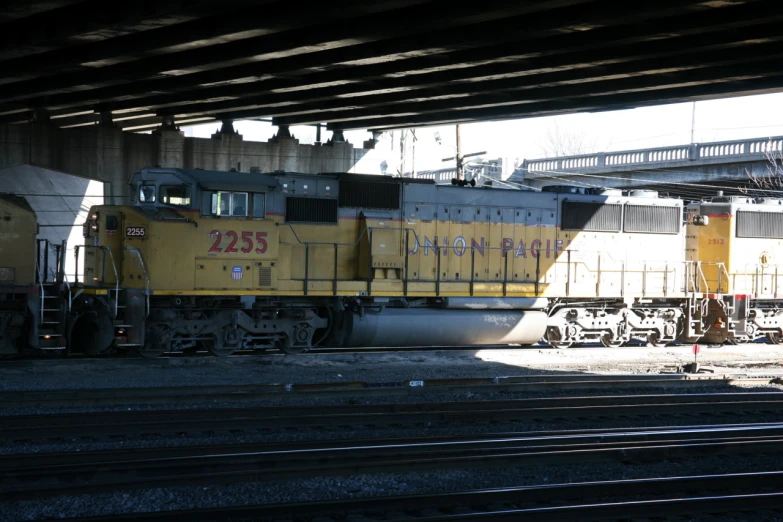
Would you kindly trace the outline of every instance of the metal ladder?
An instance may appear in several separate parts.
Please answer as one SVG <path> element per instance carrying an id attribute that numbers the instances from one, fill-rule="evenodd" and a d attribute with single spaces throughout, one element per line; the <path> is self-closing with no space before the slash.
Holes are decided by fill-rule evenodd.
<path id="1" fill-rule="evenodd" d="M 69 286 L 64 271 L 64 257 L 66 249 L 66 242 L 52 245 L 48 239 L 37 239 L 37 246 L 38 251 L 36 277 L 39 288 L 38 343 L 38 349 L 46 351 L 63 351 L 67 349 L 64 331 L 64 321 L 69 310 L 70 298 L 66 301 L 63 291 L 63 284 Z M 50 266 L 49 257 L 51 248 L 54 248 L 55 256 L 55 262 L 54 267 Z"/>

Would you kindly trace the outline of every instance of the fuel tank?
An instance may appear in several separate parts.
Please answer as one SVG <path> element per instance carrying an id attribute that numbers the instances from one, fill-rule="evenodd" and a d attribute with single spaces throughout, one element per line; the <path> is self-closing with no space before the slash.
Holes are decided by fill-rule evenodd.
<path id="1" fill-rule="evenodd" d="M 548 298 L 522 297 L 444 297 L 439 300 L 439 304 L 442 308 L 453 309 L 486 310 L 512 310 L 543 309 L 547 307 L 548 303 Z"/>
<path id="2" fill-rule="evenodd" d="M 366 311 L 363 316 L 355 313 L 346 314 L 339 334 L 340 344 L 346 347 L 369 347 L 418 346 L 422 345 L 445 346 L 500 344 L 534 344 L 543 337 L 547 324 L 547 314 L 541 311 L 501 310 L 444 310 L 419 308 L 399 309 L 386 309 L 380 312 Z"/>

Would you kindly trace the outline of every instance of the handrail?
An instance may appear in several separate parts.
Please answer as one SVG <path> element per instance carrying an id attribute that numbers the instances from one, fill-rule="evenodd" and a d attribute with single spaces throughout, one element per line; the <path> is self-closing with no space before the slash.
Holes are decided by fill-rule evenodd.
<path id="1" fill-rule="evenodd" d="M 696 266 L 697 268 L 698 273 L 701 278 L 701 279 L 704 284 L 705 290 L 702 291 L 705 292 L 709 292 L 709 285 L 703 272 L 702 266 L 702 262 L 698 261 Z"/>
<path id="2" fill-rule="evenodd" d="M 43 322 L 44 313 L 44 309 L 45 293 L 43 283 L 43 276 L 41 272 L 40 258 L 37 269 L 39 278 L 40 298 L 40 315 L 38 320 L 39 326 L 42 320 Z"/>
<path id="3" fill-rule="evenodd" d="M 63 273 L 64 281 L 66 285 L 68 292 L 68 307 L 66 311 L 66 312 L 71 310 L 72 306 L 72 301 L 71 288 L 68 281 L 67 276 L 64 271 Z M 56 272 L 50 267 L 49 269 L 52 275 L 56 277 Z"/>
<path id="4" fill-rule="evenodd" d="M 68 311 L 70 311 L 72 307 L 72 299 L 71 288 L 68 280 L 67 275 L 63 269 L 63 276 L 68 292 Z"/>
<path id="5" fill-rule="evenodd" d="M 725 263 L 721 262 L 690 261 L 690 263 L 695 263 L 699 274 L 704 284 L 705 289 L 704 292 L 710 292 L 710 287 L 703 270 L 703 266 L 715 266 L 718 271 L 718 275 L 716 293 L 725 293 L 722 287 L 722 278 L 724 273 L 726 274 L 727 282 L 730 280 L 727 269 L 725 267 Z M 699 291 L 703 291 L 700 288 Z"/>
<path id="6" fill-rule="evenodd" d="M 135 247 L 125 246 L 124 249 L 136 255 L 142 268 L 142 270 L 145 276 L 146 289 L 145 293 L 146 299 L 146 310 L 145 317 L 149 317 L 150 307 L 150 303 L 151 285 L 150 280 L 146 266 L 143 260 L 143 257 L 139 249 Z"/>
<path id="7" fill-rule="evenodd" d="M 119 278 L 116 266 L 111 249 L 106 246 L 101 246 L 102 250 L 109 253 L 110 258 L 115 277 L 115 287 L 114 310 L 114 318 L 116 319 L 118 312 L 119 290 Z"/>

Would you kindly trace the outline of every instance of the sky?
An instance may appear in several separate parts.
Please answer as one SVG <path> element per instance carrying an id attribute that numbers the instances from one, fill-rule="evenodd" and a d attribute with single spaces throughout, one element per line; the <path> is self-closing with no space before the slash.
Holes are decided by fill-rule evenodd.
<path id="1" fill-rule="evenodd" d="M 505 164 L 512 165 L 526 159 L 556 156 L 556 149 L 568 153 L 593 153 L 678 145 L 691 143 L 691 132 L 695 143 L 775 136 L 783 135 L 783 93 L 695 102 L 689 103 L 670 104 L 634 109 L 465 124 L 461 125 L 463 153 L 486 152 L 477 160 L 503 158 Z M 405 171 L 411 171 L 414 159 L 416 171 L 452 167 L 455 162 L 442 159 L 454 156 L 456 141 L 455 125 L 415 129 L 415 152 L 410 131 L 406 132 Z M 274 135 L 277 128 L 266 122 L 240 121 L 233 125 L 247 141 L 266 141 Z M 401 130 L 383 134 L 376 147 L 379 154 L 387 153 L 390 171 L 398 168 L 400 161 L 399 143 Z M 186 136 L 208 137 L 221 126 L 218 122 L 182 128 Z M 291 126 L 291 133 L 304 144 L 314 143 L 316 135 L 315 127 Z M 345 131 L 346 140 L 358 147 L 372 136 L 368 131 Z M 331 132 L 322 130 L 323 142 L 331 136 Z"/>

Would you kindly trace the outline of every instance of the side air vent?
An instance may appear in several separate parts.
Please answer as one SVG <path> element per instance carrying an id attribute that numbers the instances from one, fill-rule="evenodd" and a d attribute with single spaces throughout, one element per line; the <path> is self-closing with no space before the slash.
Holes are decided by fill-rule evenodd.
<path id="1" fill-rule="evenodd" d="M 272 267 L 258 267 L 259 278 L 258 287 L 272 287 Z"/>
<path id="2" fill-rule="evenodd" d="M 678 207 L 654 206 L 644 205 L 627 205 L 625 212 L 624 232 L 643 233 L 676 234 L 680 232 L 681 209 Z"/>
<path id="3" fill-rule="evenodd" d="M 400 193 L 401 187 L 399 183 L 394 182 L 374 181 L 370 181 L 350 179 L 342 179 L 340 182 L 339 205 L 343 207 L 391 210 L 396 210 L 400 209 Z"/>
<path id="4" fill-rule="evenodd" d="M 287 223 L 321 223 L 336 224 L 338 220 L 338 201 L 335 199 L 322 199 L 302 197 L 288 197 L 286 200 L 286 214 L 285 218 Z"/>
<path id="5" fill-rule="evenodd" d="M 770 238 L 783 239 L 783 213 L 759 212 L 737 211 L 737 237 L 754 238 Z"/>
<path id="6" fill-rule="evenodd" d="M 621 231 L 622 206 L 618 204 L 588 203 L 564 201 L 562 207 L 562 213 L 561 226 L 563 230 L 575 230 L 596 231 L 617 232 Z"/>

